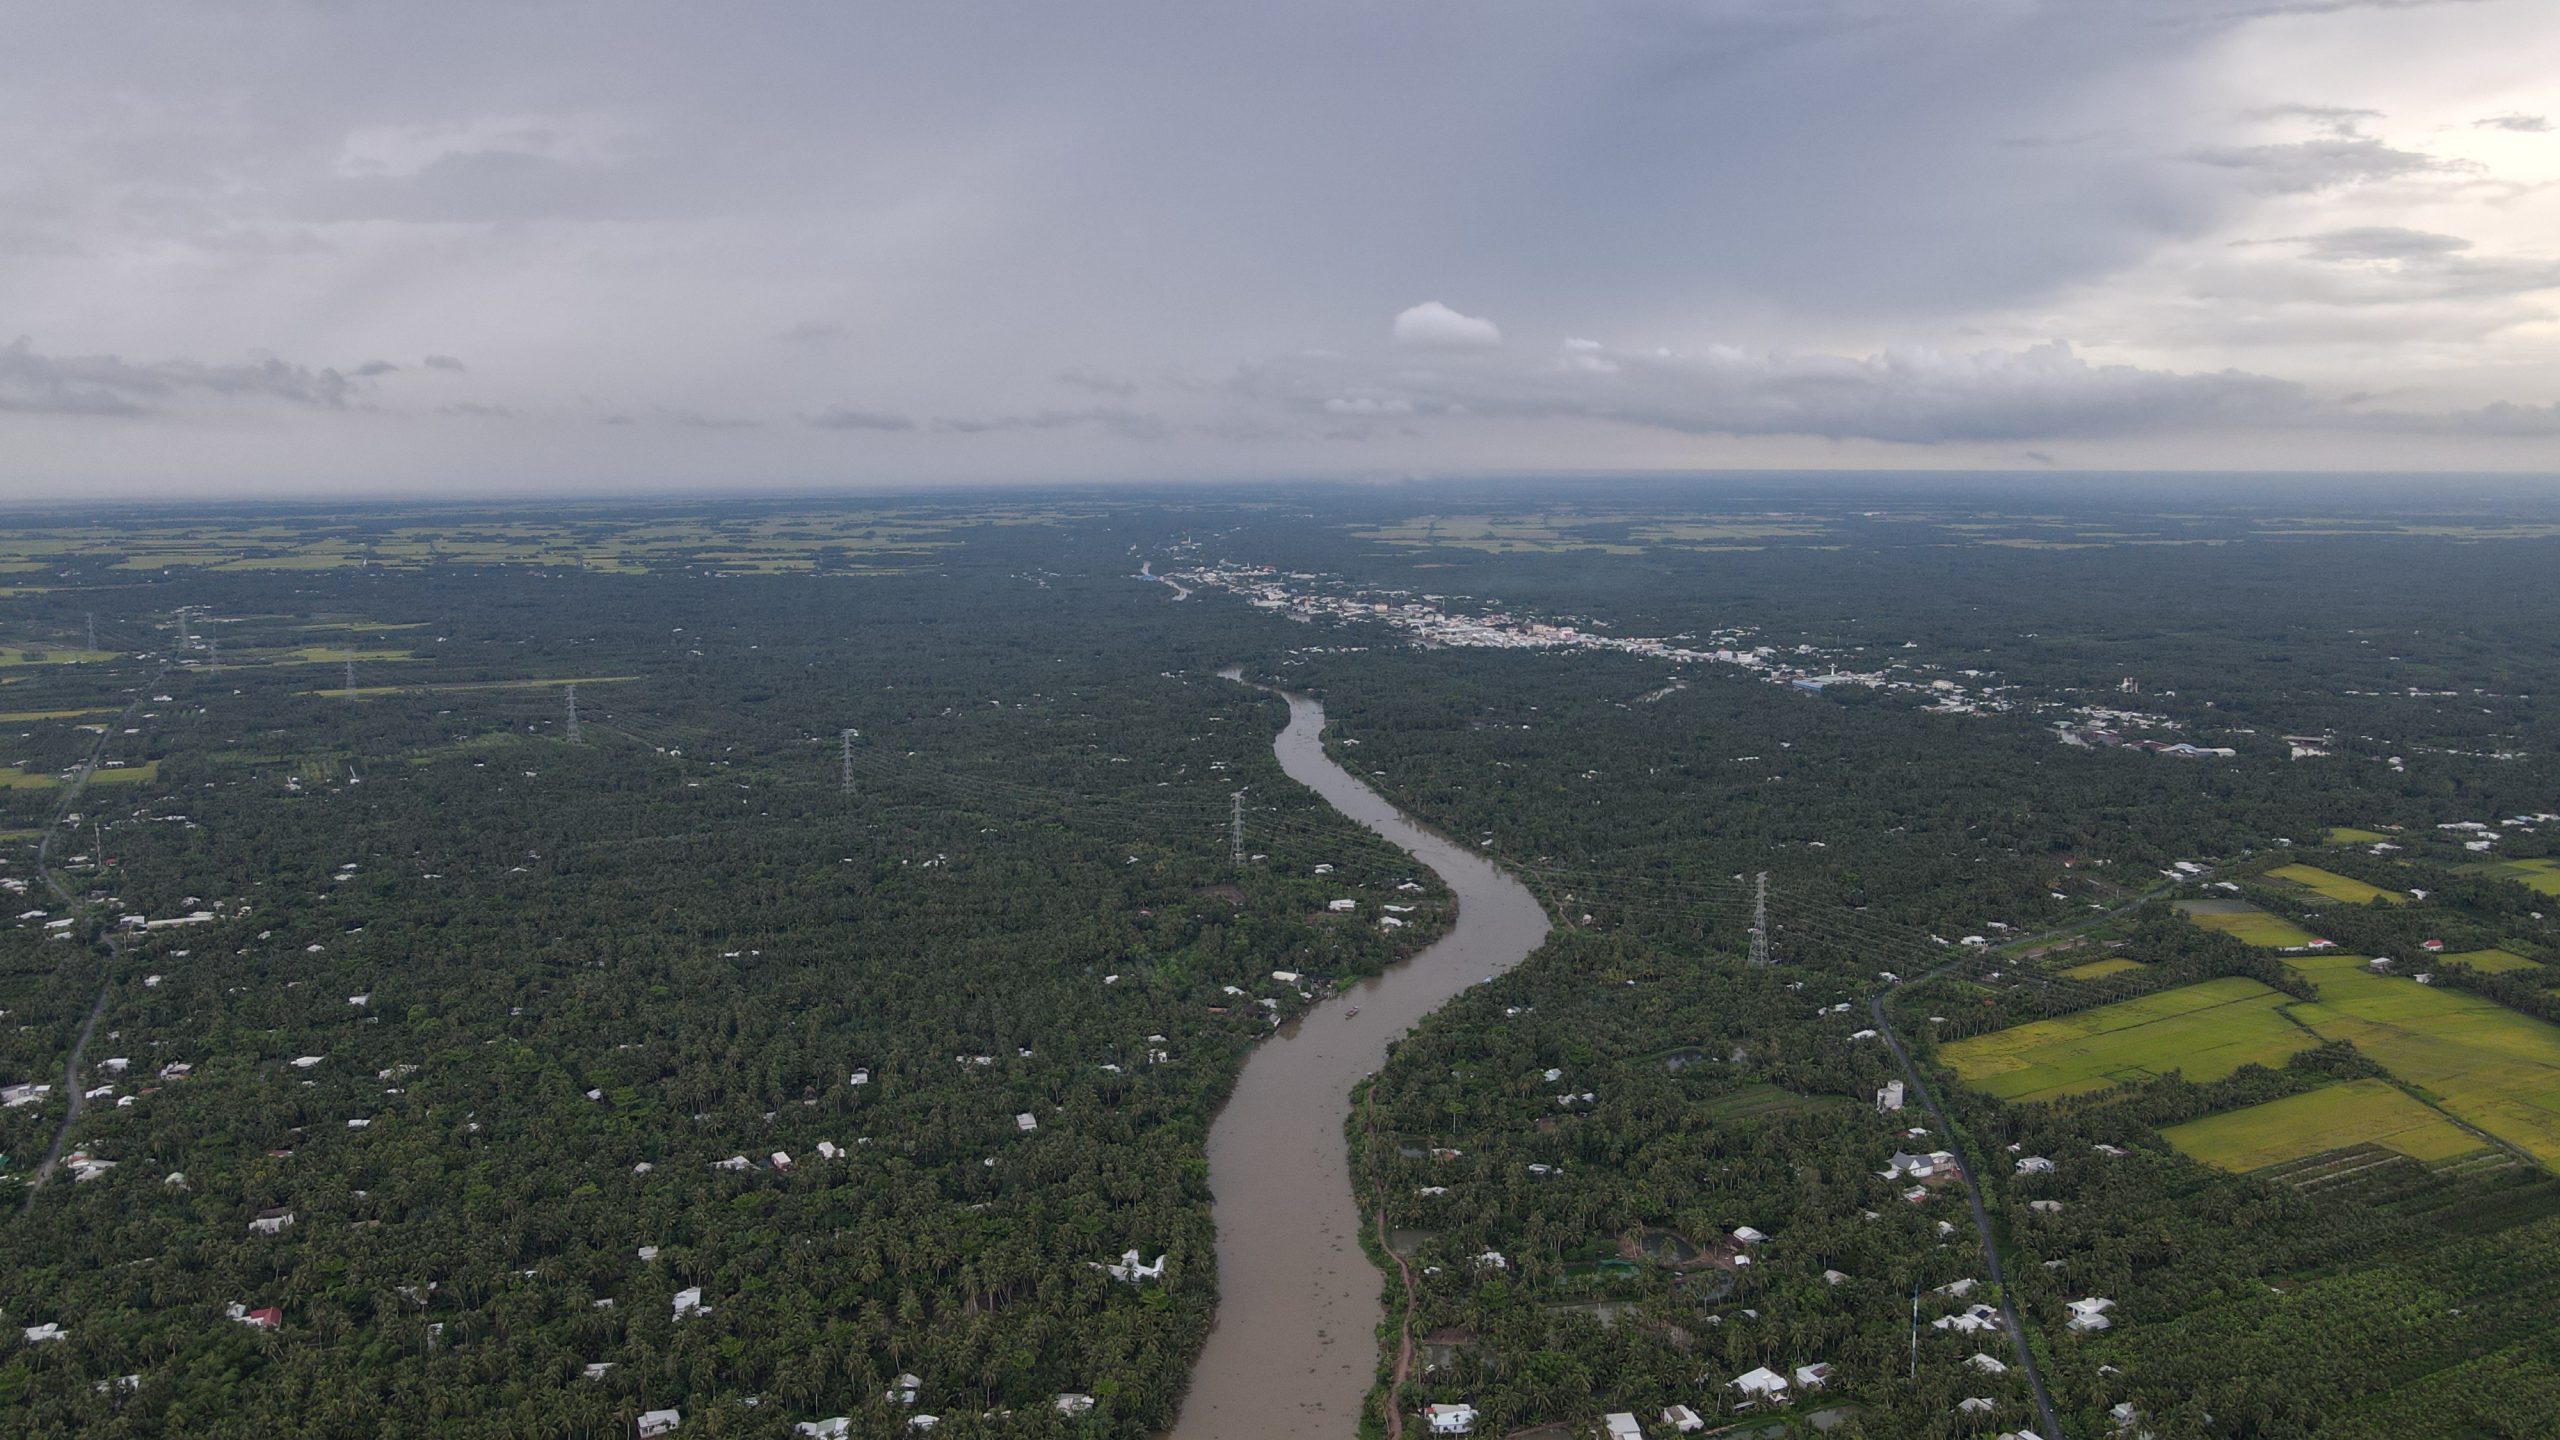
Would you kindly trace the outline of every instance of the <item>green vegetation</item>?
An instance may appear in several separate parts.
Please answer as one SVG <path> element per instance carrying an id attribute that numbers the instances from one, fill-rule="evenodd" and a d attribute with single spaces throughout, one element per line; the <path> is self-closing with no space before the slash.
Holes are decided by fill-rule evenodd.
<path id="1" fill-rule="evenodd" d="M 112 653 L 74 648 L 36 648 L 20 646 L 0 647 L 0 667 L 85 664 L 96 663 L 116 658 Z"/>
<path id="2" fill-rule="evenodd" d="M 2538 858 L 2503 863 L 2489 868 L 2489 872 L 2517 881 L 2538 894 L 2560 898 L 2560 859 Z"/>
<path id="3" fill-rule="evenodd" d="M 2481 1140 L 2383 1080 L 2365 1078 L 2191 1121 L 2162 1131 L 2163 1138 L 2181 1153 L 2228 1170 L 2248 1171 L 2360 1144 L 2376 1144 L 2421 1162 L 2443 1161 L 2482 1149 Z"/>
<path id="4" fill-rule="evenodd" d="M 2281 1014 L 2286 996 L 2254 981 L 2235 977 L 2209 981 L 1962 1040 L 1942 1049 L 1944 1061 L 1965 1081 L 2009 1101 L 2039 1101 L 2178 1072 L 2195 1081 L 2219 1080 L 2247 1064 L 2272 1065 L 2316 1042 Z"/>
<path id="5" fill-rule="evenodd" d="M 2407 897 L 2324 869 L 2304 864 L 2289 864 L 2266 872 L 2271 876 L 2294 883 L 2328 898 L 2351 904 L 2367 904 L 2378 900 L 2390 904 L 2404 904 Z"/>
<path id="6" fill-rule="evenodd" d="M 637 1409 L 680 1404 L 690 1431 L 788 1436 L 791 1422 L 849 1414 L 864 1435 L 905 1430 L 889 1382 L 912 1369 L 956 1434 L 989 1409 L 1040 1415 L 1070 1391 L 1100 1402 L 1074 1433 L 1134 1438 L 1167 1425 L 1216 1297 L 1201 1136 L 1267 1012 L 1225 990 L 1304 1005 L 1271 971 L 1301 972 L 1320 993 L 1430 941 L 1448 912 L 1402 857 L 1285 780 L 1269 752 L 1281 704 L 1210 674 L 1270 623 L 1133 586 L 1107 534 L 1074 560 L 1043 525 L 1004 526 L 951 578 L 619 576 L 458 565 L 283 573 L 199 571 L 12 615 L 32 635 L 99 625 L 155 657 L 44 670 L 17 709 L 137 713 L 125 724 L 38 726 L 15 743 L 0 818 L 26 832 L 52 819 L 58 775 L 105 750 L 51 863 L 77 901 L 21 900 L 59 916 L 213 919 L 130 935 L 120 962 L 30 920 L 0 928 L 0 1081 L 60 1073 L 113 964 L 118 968 L 81 1083 L 110 1089 L 74 1126 L 70 1149 L 116 1168 L 46 1185 L 23 1215 L 20 1187 L 64 1118 L 60 1098 L 0 1112 L 0 1305 L 13 1325 L 61 1323 L 72 1343 L 0 1356 L 0 1430 L 13 1435 L 400 1433 L 425 1406 L 439 1435 L 625 1434 Z M 309 608 L 340 614 L 358 611 L 446 636 L 361 707 L 258 655 L 297 650 Z M 1343 892 L 1415 905 L 1402 932 L 1310 920 Z M 1164 1280 L 1124 1285 L 1091 1267 L 1134 1247 L 1169 1257 Z M 173 592 L 223 641 L 223 672 L 175 636 Z M 1227 858 L 1228 794 L 1249 786 L 1256 862 Z M 560 684 L 579 680 L 584 740 L 566 744 Z M 854 794 L 841 787 L 839 733 L 865 736 Z M 282 1309 L 271 1334 L 226 1319 L 228 1304 Z M 296 1213 L 284 1235 L 251 1235 L 248 1219 L 270 1205 Z M 709 1314 L 673 1320 L 673 1295 L 698 1286 Z M 1091 578 L 1018 579 L 1064 560 Z M 41 889 L 23 849 L 0 872 Z"/>
<path id="7" fill-rule="evenodd" d="M 2470 994 L 2373 974 L 2358 957 L 2333 956 L 2287 961 L 2317 984 L 2319 1000 L 2293 1008 L 2295 1017 L 2326 1039 L 2347 1041 L 2402 1080 L 2422 1090 L 2446 1112 L 2535 1156 L 2546 1165 L 2560 1165 L 2560 1029 Z"/>
<path id="8" fill-rule="evenodd" d="M 2299 949 L 2311 945 L 2317 937 L 2292 922 L 2241 902 L 2231 901 L 2181 901 L 2178 908 L 2197 924 L 2207 929 L 2230 935 L 2246 944 L 2265 949 Z"/>
<path id="9" fill-rule="evenodd" d="M 0 1230 L 0 1310 L 73 1336 L 0 1356 L 0 1432 L 69 1435 L 625 1435 L 638 1409 L 682 1405 L 688 1433 L 768 1437 L 840 1413 L 864 1436 L 908 1429 L 881 1391 L 913 1370 L 944 1435 L 1144 1436 L 1168 1424 L 1215 1299 L 1202 1135 L 1286 968 L 1338 985 L 1430 939 L 1447 915 L 1427 892 L 1402 938 L 1314 918 L 1330 894 L 1391 890 L 1412 867 L 1290 786 L 1269 758 L 1277 704 L 1208 676 L 1234 662 L 1326 698 L 1336 753 L 1421 817 L 1517 870 L 1560 921 L 1544 952 L 1423 1022 L 1378 1070 L 1354 1141 L 1363 1199 L 1416 1258 L 1422 1370 L 1385 1401 L 1477 1403 L 1488 1435 L 1689 1403 L 1724 1423 L 1742 1370 L 1831 1362 L 1842 1437 L 1953 1437 L 1958 1398 L 1996 1397 L 1995 1431 L 2033 1424 L 2020 1377 L 1975 1371 L 1938 1287 L 1985 1276 L 1961 1185 L 1884 1180 L 1894 1150 L 1964 1149 L 2066 1434 L 2104 1436 L 2121 1401 L 2161 1440 L 2550 1433 L 2560 1422 L 2548 1279 L 2560 1265 L 2560 1182 L 2461 1123 L 2549 1159 L 2553 925 L 2528 883 L 2560 884 L 2550 809 L 2560 606 L 2544 515 L 2289 516 L 2222 500 L 2183 514 L 1718 492 L 1688 482 L 1547 495 L 1370 489 L 1227 499 L 675 506 L 37 517 L 0 535 L 0 562 L 41 567 L 47 586 L 0 595 L 12 650 L 97 662 L 11 666 L 5 876 L 41 893 L 31 842 L 96 743 L 111 761 L 48 850 L 81 937 L 125 914 L 214 919 L 130 937 L 121 959 L 32 921 L 0 928 L 0 1080 L 58 1080 L 83 1018 L 108 993 L 84 1083 L 114 1087 L 69 1138 L 113 1171 L 49 1184 Z M 1139 562 L 1261 564 L 1314 586 L 1777 655 L 1996 699 L 1970 714 L 1891 687 L 1801 695 L 1744 667 L 1617 653 L 1412 647 L 1371 619 L 1282 620 L 1212 588 L 1183 603 L 1127 577 Z M 2139 733 L 2234 749 L 2210 763 L 2053 739 L 2084 706 L 2143 711 Z M 2356 905 L 2268 873 L 2278 836 L 2329 837 L 2318 873 L 2412 900 Z M 1876 995 L 1949 1114 L 1874 1109 L 1894 1064 L 1868 1006 Z M 61 1096 L 0 1113 L 1 1183 L 23 1181 L 62 1121 Z M 2416 968 L 2442 939 L 2437 986 L 2264 953 L 2321 937 Z M 1777 965 L 1748 967 L 1749 875 L 1767 870 Z M 1089 1268 L 1130 1248 L 1168 1256 L 1167 1281 L 1130 1287 Z M 2171 911 L 2185 859 L 2246 895 Z M 2114 1330 L 2070 1335 L 2065 1302 L 2114 1297 Z M 354 706 L 314 668 L 352 649 L 363 672 Z M 1227 859 L 1228 796 L 1243 788 L 1252 861 Z M 2462 822 L 2499 825 L 2498 859 L 2462 849 Z M 230 1303 L 282 1308 L 271 1334 L 226 1320 Z M 560 687 L 576 679 L 584 739 L 568 744 Z M 247 1217 L 280 1204 L 295 1227 L 253 1238 Z M 2289 761 L 2293 733 L 2329 736 L 2330 757 Z M 2371 579 L 2462 572 L 2459 591 Z M 712 1313 L 671 1319 L 686 1285 Z"/>
<path id="10" fill-rule="evenodd" d="M 2496 974 L 2539 969 L 2540 962 L 2508 951 L 2493 948 L 2458 952 L 2446 952 L 2437 956 L 2434 963 L 2449 965 L 2458 964 L 2486 973 Z"/>

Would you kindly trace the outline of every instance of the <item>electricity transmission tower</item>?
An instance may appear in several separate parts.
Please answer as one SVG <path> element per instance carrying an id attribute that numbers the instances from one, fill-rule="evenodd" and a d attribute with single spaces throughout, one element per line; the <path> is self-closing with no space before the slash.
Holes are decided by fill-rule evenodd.
<path id="1" fill-rule="evenodd" d="M 857 732 L 851 728 L 845 728 L 840 733 L 841 774 L 841 793 L 850 795 L 854 792 L 853 741 Z"/>
<path id="2" fill-rule="evenodd" d="M 344 692 L 347 699 L 352 700 L 356 689 L 355 680 L 355 663 L 352 657 L 345 659 L 344 682 Z"/>
<path id="3" fill-rule="evenodd" d="M 97 632 L 94 611 L 87 613 L 87 647 L 89 651 L 96 652 L 98 648 L 97 643 Z"/>
<path id="4" fill-rule="evenodd" d="M 581 735 L 577 707 L 576 686 L 572 684 L 564 687 L 566 707 L 566 738 L 569 743 L 580 743 Z"/>
<path id="5" fill-rule="evenodd" d="M 1245 792 L 1240 790 L 1231 794 L 1231 858 L 1233 863 L 1242 864 L 1245 859 L 1243 799 Z"/>
<path id="6" fill-rule="evenodd" d="M 218 636 L 208 636 L 210 673 L 218 678 L 220 671 L 220 659 L 219 640 Z M 94 641 L 91 648 L 94 649 Z"/>
<path id="7" fill-rule="evenodd" d="M 1767 912 L 1768 892 L 1768 874 L 1764 871 L 1757 874 L 1750 945 L 1750 963 L 1756 966 L 1764 966 L 1772 963 L 1769 949 Z"/>

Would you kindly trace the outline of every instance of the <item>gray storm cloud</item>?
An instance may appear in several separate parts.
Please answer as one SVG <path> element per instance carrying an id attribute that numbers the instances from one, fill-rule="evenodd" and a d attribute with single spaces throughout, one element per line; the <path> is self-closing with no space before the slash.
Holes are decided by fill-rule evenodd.
<path id="1" fill-rule="evenodd" d="M 99 416 L 141 416 L 186 400 L 206 398 L 280 401 L 295 405 L 334 408 L 346 406 L 359 390 L 358 380 L 331 368 L 314 368 L 270 358 L 239 363 L 206 363 L 188 360 L 131 363 L 115 355 L 53 356 L 38 353 L 24 336 L 0 348 L 0 411 Z M 392 368 L 366 365 L 353 372 L 356 377 L 371 378 Z"/>
<path id="2" fill-rule="evenodd" d="M 2295 422 L 2311 403 L 2299 384 L 2235 371 L 2185 374 L 2089 363 L 2058 342 L 2012 351 L 1945 352 L 1913 348 L 1866 356 L 1758 352 L 1720 346 L 1693 353 L 1618 350 L 1577 340 L 1541 362 L 1417 363 L 1302 357 L 1254 368 L 1236 381 L 1247 394 L 1335 417 L 1435 415 L 1475 419 L 1577 418 L 1702 435 L 1803 436 L 1929 445 L 1960 441 L 2027 441 Z"/>
<path id="3" fill-rule="evenodd" d="M 423 28 L 387 10 L 206 1 L 132 27 L 90 7 L 36 9 L 0 56 L 0 335 L 27 337 L 0 350 L 0 497 L 88 479 L 182 495 L 194 483 L 316 485 L 389 468 L 414 482 L 649 483 L 1164 477 L 1510 466 L 1833 464 L 1843 443 L 1874 464 L 2356 462 L 2380 426 L 2426 439 L 2428 464 L 2556 469 L 2542 413 L 2560 394 L 2550 303 L 2560 291 L 2560 87 L 2498 58 L 2560 49 L 2560 10 L 2535 0 L 2160 0 L 2132 7 L 1936 0 L 1299 1 L 1202 7 L 1138 0 L 989 13 L 953 6 L 710 11 L 660 1 L 462 8 Z M 2393 394 L 2387 415 L 2336 397 Z"/>

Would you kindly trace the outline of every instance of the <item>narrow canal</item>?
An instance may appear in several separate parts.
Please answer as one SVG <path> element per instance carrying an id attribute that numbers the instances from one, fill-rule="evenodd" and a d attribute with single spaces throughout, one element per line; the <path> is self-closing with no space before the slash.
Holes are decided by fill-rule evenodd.
<path id="1" fill-rule="evenodd" d="M 1457 922 L 1443 938 L 1409 960 L 1316 1006 L 1254 1050 L 1210 1132 L 1207 1148 L 1218 1238 L 1219 1312 L 1171 1436 L 1173 1440 L 1308 1440 L 1355 1435 L 1362 1401 L 1377 1372 L 1382 1278 L 1361 1249 L 1344 1129 L 1353 1084 L 1379 1067 L 1388 1045 L 1465 987 L 1516 965 L 1545 940 L 1549 918 L 1529 891 L 1493 864 L 1413 822 L 1324 753 L 1322 704 L 1291 693 L 1289 722 L 1274 744 L 1282 769 L 1352 819 L 1403 849 L 1440 877 L 1457 900 Z"/>

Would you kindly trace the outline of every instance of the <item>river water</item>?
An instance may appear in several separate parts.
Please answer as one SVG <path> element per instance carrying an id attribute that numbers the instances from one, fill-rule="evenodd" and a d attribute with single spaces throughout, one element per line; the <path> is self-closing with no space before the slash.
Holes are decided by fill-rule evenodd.
<path id="1" fill-rule="evenodd" d="M 1326 755 L 1320 740 L 1325 714 L 1317 701 L 1291 694 L 1289 722 L 1274 744 L 1282 769 L 1346 815 L 1408 852 L 1442 879 L 1458 901 L 1456 924 L 1443 938 L 1409 960 L 1310 1009 L 1255 1048 L 1207 1138 L 1222 1302 L 1170 1440 L 1292 1440 L 1356 1434 L 1363 1398 L 1377 1375 L 1382 1278 L 1360 1247 L 1344 1129 L 1352 1086 L 1381 1065 L 1387 1046 L 1465 987 L 1516 965 L 1545 940 L 1549 917 L 1527 889 L 1481 857 L 1417 825 Z"/>

